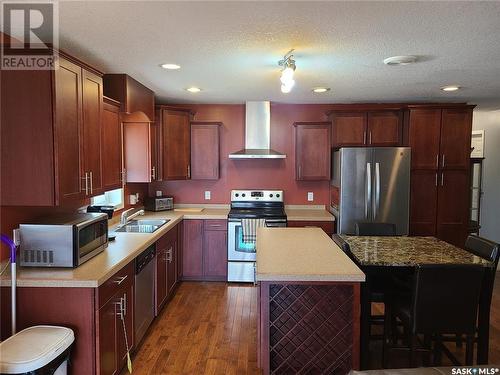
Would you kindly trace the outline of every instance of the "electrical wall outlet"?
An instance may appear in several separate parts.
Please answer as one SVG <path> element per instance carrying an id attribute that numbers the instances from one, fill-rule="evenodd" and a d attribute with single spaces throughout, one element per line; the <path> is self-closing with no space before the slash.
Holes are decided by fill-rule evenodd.
<path id="1" fill-rule="evenodd" d="M 314 193 L 312 192 L 308 192 L 307 195 L 307 200 L 309 201 L 313 201 L 314 199 Z"/>
<path id="2" fill-rule="evenodd" d="M 13 241 L 16 246 L 20 246 L 20 230 L 18 227 L 17 229 L 13 229 Z"/>
<path id="3" fill-rule="evenodd" d="M 211 198 L 211 191 L 205 191 L 204 195 L 205 199 L 206 200 L 210 200 Z"/>
<path id="4" fill-rule="evenodd" d="M 163 194 L 161 190 L 157 190 L 156 192 L 156 196 L 159 197 L 161 197 Z"/>

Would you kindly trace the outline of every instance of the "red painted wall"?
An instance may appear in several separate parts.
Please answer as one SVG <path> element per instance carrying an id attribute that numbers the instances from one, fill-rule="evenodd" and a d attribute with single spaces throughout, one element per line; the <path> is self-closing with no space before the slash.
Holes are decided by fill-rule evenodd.
<path id="1" fill-rule="evenodd" d="M 231 189 L 281 189 L 285 191 L 285 204 L 329 204 L 329 181 L 295 181 L 294 122 L 301 121 L 323 121 L 327 120 L 325 112 L 331 109 L 330 105 L 283 104 L 271 103 L 271 148 L 287 154 L 287 159 L 241 160 L 229 160 L 228 154 L 244 148 L 245 114 L 245 105 L 190 105 L 189 108 L 196 110 L 195 121 L 219 121 L 223 123 L 220 134 L 220 179 L 215 181 L 194 180 L 182 181 L 167 181 L 152 183 L 149 188 L 149 194 L 153 196 L 156 190 L 162 190 L 163 194 L 173 195 L 175 203 L 229 203 Z M 308 202 L 306 194 L 310 191 L 314 192 L 314 202 Z M 204 190 L 211 190 L 211 200 L 204 200 Z"/>

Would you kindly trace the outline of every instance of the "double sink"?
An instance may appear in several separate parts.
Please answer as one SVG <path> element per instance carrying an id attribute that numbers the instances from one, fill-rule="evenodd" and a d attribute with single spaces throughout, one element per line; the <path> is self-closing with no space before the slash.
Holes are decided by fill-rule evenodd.
<path id="1" fill-rule="evenodd" d="M 117 228 L 114 232 L 142 233 L 152 233 L 154 232 L 164 225 L 168 223 L 171 219 L 138 219 L 136 220 L 131 220 Z"/>

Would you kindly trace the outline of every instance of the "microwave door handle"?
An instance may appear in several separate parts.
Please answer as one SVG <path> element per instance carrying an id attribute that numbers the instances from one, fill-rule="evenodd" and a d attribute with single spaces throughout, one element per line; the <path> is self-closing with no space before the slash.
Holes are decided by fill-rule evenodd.
<path id="1" fill-rule="evenodd" d="M 369 215 L 368 209 L 371 202 L 371 197 L 372 193 L 371 192 L 372 188 L 371 183 L 371 164 L 368 162 L 366 166 L 366 171 L 365 192 L 365 220 L 368 220 L 368 213 Z"/>

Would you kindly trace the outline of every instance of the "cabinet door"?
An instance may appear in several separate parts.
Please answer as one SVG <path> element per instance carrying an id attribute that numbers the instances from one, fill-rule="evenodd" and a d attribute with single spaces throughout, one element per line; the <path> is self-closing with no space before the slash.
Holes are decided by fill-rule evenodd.
<path id="1" fill-rule="evenodd" d="M 368 112 L 367 133 L 367 144 L 371 146 L 397 146 L 401 144 L 402 130 L 401 112 L 397 111 L 383 111 L 379 112 Z"/>
<path id="2" fill-rule="evenodd" d="M 458 246 L 463 247 L 467 236 L 470 194 L 469 193 L 469 176 L 467 171 L 457 170 L 446 170 L 441 172 L 438 191 L 437 230 L 437 236 L 441 239 Z"/>
<path id="3" fill-rule="evenodd" d="M 332 120 L 332 146 L 335 147 L 358 146 L 362 146 L 366 144 L 367 134 L 366 135 L 367 119 L 367 114 L 364 112 L 354 112 L 344 113 L 341 112 L 337 113 L 333 113 L 331 118 Z"/>
<path id="4" fill-rule="evenodd" d="M 410 110 L 409 119 L 409 145 L 411 148 L 411 161 L 412 169 L 437 169 L 438 165 L 441 131 L 441 109 L 417 109 L 415 110 Z"/>
<path id="5" fill-rule="evenodd" d="M 134 320 L 133 316 L 134 296 L 134 286 L 131 279 L 116 296 L 118 300 L 123 304 L 124 318 L 124 322 L 123 322 L 118 314 L 116 321 L 117 325 L 116 329 L 117 333 L 117 356 L 118 362 L 117 367 L 120 371 L 126 364 L 127 344 L 128 343 L 129 350 L 133 348 L 134 342 Z M 125 332 L 127 336 L 127 341 L 125 339 Z M 123 324 L 125 323 L 125 331 Z"/>
<path id="6" fill-rule="evenodd" d="M 177 226 L 177 239 L 178 237 L 177 246 L 177 276 L 177 280 L 182 280 L 183 274 L 183 233 L 184 233 L 183 229 L 183 225 L 184 221 L 181 221 Z"/>
<path id="7" fill-rule="evenodd" d="M 158 315 L 162 307 L 166 300 L 167 294 L 167 267 L 166 263 L 167 259 L 166 250 L 167 249 L 158 247 L 159 242 L 157 242 L 156 265 L 156 296 L 155 300 L 156 310 L 156 315 Z"/>
<path id="8" fill-rule="evenodd" d="M 162 174 L 163 180 L 184 180 L 190 178 L 190 116 L 189 112 L 172 110 L 162 110 L 162 127 L 161 131 L 162 135 Z"/>
<path id="9" fill-rule="evenodd" d="M 177 270 L 176 266 L 177 258 L 177 241 L 175 240 L 170 242 L 167 251 L 167 295 L 170 296 L 176 284 L 177 280 Z"/>
<path id="10" fill-rule="evenodd" d="M 472 124 L 472 110 L 468 108 L 459 108 L 455 109 L 442 109 L 441 138 L 440 150 L 441 154 L 440 167 L 446 169 L 462 169 L 467 170 L 469 166 Z"/>
<path id="11" fill-rule="evenodd" d="M 183 279 L 198 279 L 202 278 L 203 274 L 203 220 L 184 220 L 183 225 L 183 258 L 182 262 L 183 270 Z"/>
<path id="12" fill-rule="evenodd" d="M 159 164 L 160 160 L 160 127 L 158 121 L 151 124 L 150 129 L 151 161 L 151 181 L 160 181 L 161 179 L 160 173 L 161 173 Z"/>
<path id="13" fill-rule="evenodd" d="M 128 122 L 123 124 L 123 138 L 124 160 L 124 166 L 126 177 L 126 182 L 151 182 L 152 171 L 151 166 L 151 146 L 150 142 L 151 138 L 150 131 L 150 124 L 146 123 L 136 123 Z"/>
<path id="14" fill-rule="evenodd" d="M 58 179 L 59 190 L 61 199 L 79 199 L 85 197 L 85 190 L 89 191 L 88 180 L 84 181 L 83 165 L 82 128 L 82 68 L 62 58 L 61 57 L 59 68 L 55 73 L 56 117 L 56 123 Z"/>
<path id="15" fill-rule="evenodd" d="M 436 231 L 437 198 L 438 170 L 413 170 L 411 173 L 410 210 L 410 234 L 416 236 L 436 236 Z"/>
<path id="16" fill-rule="evenodd" d="M 191 179 L 210 180 L 217 180 L 219 177 L 219 124 L 191 123 Z"/>
<path id="17" fill-rule="evenodd" d="M 89 173 L 89 181 L 90 195 L 97 195 L 103 193 L 102 163 L 102 158 L 101 154 L 103 98 L 102 89 L 102 77 L 92 73 L 84 69 L 83 72 L 83 143 L 84 171 Z"/>
<path id="18" fill-rule="evenodd" d="M 204 232 L 204 259 L 203 264 L 204 272 L 204 276 L 210 279 L 215 279 L 226 280 L 227 276 L 227 231 L 211 230 Z"/>
<path id="19" fill-rule="evenodd" d="M 330 159 L 331 152 L 330 145 L 330 123 L 295 123 L 295 130 L 296 150 L 295 154 L 296 160 L 296 180 L 329 180 L 330 176 Z"/>
<path id="20" fill-rule="evenodd" d="M 104 102 L 103 108 L 102 155 L 103 189 L 105 191 L 116 189 L 122 187 L 122 147 L 121 124 L 119 116 L 119 106 Z"/>
<path id="21" fill-rule="evenodd" d="M 118 369 L 117 366 L 118 361 L 117 352 L 117 305 L 115 304 L 116 300 L 112 297 L 97 313 L 97 330 L 96 334 L 97 338 L 98 366 L 99 375 L 109 375 L 116 374 Z"/>

